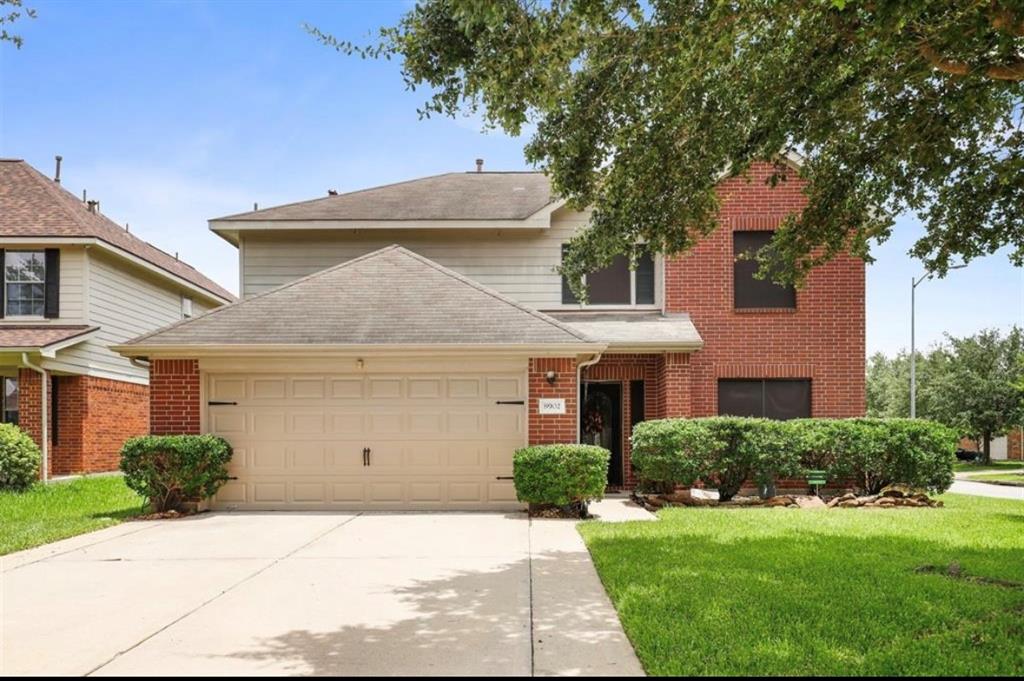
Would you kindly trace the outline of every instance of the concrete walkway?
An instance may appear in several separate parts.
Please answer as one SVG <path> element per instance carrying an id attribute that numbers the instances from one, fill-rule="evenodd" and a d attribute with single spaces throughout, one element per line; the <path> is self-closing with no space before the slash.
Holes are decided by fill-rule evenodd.
<path id="1" fill-rule="evenodd" d="M 212 514 L 176 521 L 132 522 L 0 559 L 0 673 L 7 675 L 532 675 L 638 675 L 643 673 L 572 521 L 530 521 L 522 514 L 267 514 Z"/>

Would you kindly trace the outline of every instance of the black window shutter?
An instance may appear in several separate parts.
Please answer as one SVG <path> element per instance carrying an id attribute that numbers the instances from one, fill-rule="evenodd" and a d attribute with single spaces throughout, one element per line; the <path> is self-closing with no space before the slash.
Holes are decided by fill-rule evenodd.
<path id="1" fill-rule="evenodd" d="M 6 306 L 6 271 L 5 250 L 0 248 L 0 318 L 3 318 Z"/>
<path id="2" fill-rule="evenodd" d="M 60 253 L 59 249 L 45 249 L 45 297 L 44 318 L 59 318 L 59 313 L 60 263 Z"/>

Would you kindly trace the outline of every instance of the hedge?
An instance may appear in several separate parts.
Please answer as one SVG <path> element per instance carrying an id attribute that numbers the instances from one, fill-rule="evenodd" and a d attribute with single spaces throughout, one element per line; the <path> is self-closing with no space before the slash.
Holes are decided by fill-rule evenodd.
<path id="1" fill-rule="evenodd" d="M 31 438 L 17 426 L 10 424 L 0 424 L 0 490 L 8 490 L 21 491 L 32 485 L 39 477 L 41 466 L 41 453 L 39 448 Z"/>
<path id="2" fill-rule="evenodd" d="M 571 444 L 534 445 L 517 450 L 514 455 L 513 468 L 514 483 L 518 499 L 529 504 L 564 507 L 574 505 L 585 507 L 589 501 L 602 499 L 607 482 L 610 451 L 597 446 Z"/>
<path id="3" fill-rule="evenodd" d="M 803 419 L 786 421 L 733 417 L 714 417 L 695 419 L 670 419 L 644 422 L 635 426 L 633 436 L 633 466 L 644 485 L 662 489 L 680 485 L 689 486 L 699 481 L 718 489 L 723 501 L 733 497 L 747 479 L 766 484 L 774 479 L 804 476 L 808 470 L 824 470 L 832 481 L 850 481 L 869 493 L 876 493 L 887 484 L 902 483 L 936 492 L 946 491 L 952 483 L 956 433 L 941 424 L 918 419 Z"/>
<path id="4" fill-rule="evenodd" d="M 120 468 L 124 473 L 127 486 L 149 500 L 153 510 L 157 512 L 177 509 L 184 501 L 198 501 L 213 496 L 222 485 L 229 480 L 227 465 L 232 456 L 232 448 L 224 439 L 211 435 L 173 435 L 169 436 L 146 436 L 129 439 L 122 448 Z"/>

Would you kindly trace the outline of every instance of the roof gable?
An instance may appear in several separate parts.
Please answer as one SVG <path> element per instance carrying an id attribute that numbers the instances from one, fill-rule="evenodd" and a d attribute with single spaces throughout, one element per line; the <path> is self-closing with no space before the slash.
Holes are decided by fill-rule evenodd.
<path id="1" fill-rule="evenodd" d="M 121 346 L 122 352 L 131 353 L 131 346 L 149 348 L 191 346 L 477 346 L 588 345 L 594 343 L 580 331 L 529 308 L 400 246 L 393 245 L 290 283 L 273 290 L 165 328 Z"/>
<path id="2" fill-rule="evenodd" d="M 186 263 L 137 237 L 101 214 L 92 212 L 82 201 L 24 161 L 0 159 L 0 229 L 4 237 L 72 237 L 96 239 L 138 258 L 207 292 L 220 300 L 235 300 L 231 293 Z"/>

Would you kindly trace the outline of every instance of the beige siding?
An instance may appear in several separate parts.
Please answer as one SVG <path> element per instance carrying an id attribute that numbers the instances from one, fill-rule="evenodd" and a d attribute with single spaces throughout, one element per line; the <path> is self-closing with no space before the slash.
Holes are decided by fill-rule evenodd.
<path id="1" fill-rule="evenodd" d="M 385 230 L 298 232 L 259 234 L 245 234 L 242 247 L 241 278 L 244 296 L 251 296 L 380 248 L 396 243 L 529 305 L 544 309 L 559 306 L 561 297 L 560 277 L 553 269 L 560 263 L 561 247 L 586 220 L 585 214 L 560 209 L 552 218 L 552 228 L 541 230 Z"/>
<path id="2" fill-rule="evenodd" d="M 126 359 L 109 350 L 109 347 L 182 319 L 181 289 L 167 284 L 163 280 L 121 260 L 94 249 L 88 253 L 88 293 L 89 323 L 102 327 L 99 332 L 89 340 L 60 352 L 57 361 L 96 373 L 138 380 L 149 379 L 146 371 L 134 366 Z M 200 301 L 194 299 L 194 313 L 199 314 L 205 309 Z"/>

